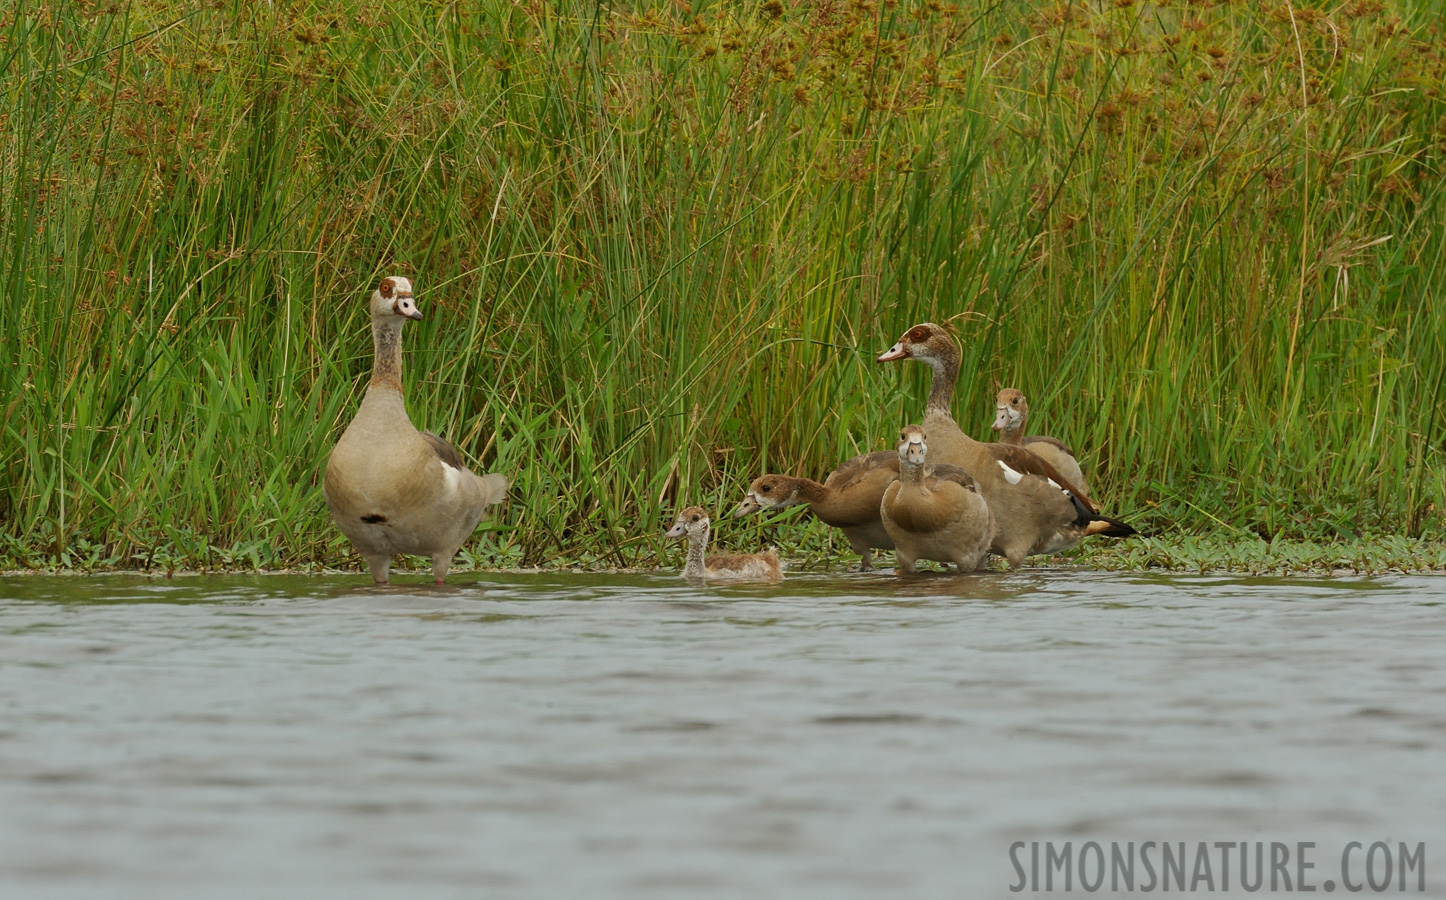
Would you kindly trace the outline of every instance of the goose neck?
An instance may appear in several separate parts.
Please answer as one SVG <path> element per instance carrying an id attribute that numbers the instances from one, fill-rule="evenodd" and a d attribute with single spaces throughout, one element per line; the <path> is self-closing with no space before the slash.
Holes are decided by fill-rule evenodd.
<path id="1" fill-rule="evenodd" d="M 951 404 L 959 374 L 960 362 L 957 350 L 952 349 L 941 356 L 930 357 L 924 360 L 933 369 L 933 375 L 927 409 L 940 411 L 950 415 Z"/>
<path id="2" fill-rule="evenodd" d="M 397 322 L 373 318 L 374 353 L 374 368 L 371 384 L 391 387 L 400 392 L 402 391 L 402 377 L 401 324 Z"/>

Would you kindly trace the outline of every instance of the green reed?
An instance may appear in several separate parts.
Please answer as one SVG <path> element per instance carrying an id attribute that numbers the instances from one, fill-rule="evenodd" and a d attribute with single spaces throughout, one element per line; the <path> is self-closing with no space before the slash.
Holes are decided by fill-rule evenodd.
<path id="1" fill-rule="evenodd" d="M 1031 397 L 1033 430 L 1058 436 L 1079 451 L 1106 508 L 1151 532 L 1324 540 L 1381 533 L 1433 538 L 1440 530 L 1446 336 L 1440 184 L 1446 145 L 1442 14 L 1424 1 L 1003 3 L 876 2 L 633 4 L 396 2 L 19 4 L 0 18 L 0 520 L 0 565 L 355 565 L 322 504 L 318 479 L 329 449 L 359 401 L 371 360 L 365 297 L 383 274 L 411 276 L 427 318 L 405 334 L 408 403 L 417 424 L 447 435 L 477 466 L 516 478 L 509 503 L 466 552 L 472 565 L 646 565 L 674 553 L 660 536 L 670 510 L 687 501 L 724 512 L 765 468 L 820 475 L 850 454 L 887 447 L 899 426 L 921 415 L 926 373 L 872 361 L 910 324 L 950 322 L 966 353 L 955 417 L 985 438 L 997 385 L 1017 385 Z M 811 555 L 840 545 L 821 528 L 797 519 L 720 523 L 724 543 L 775 542 Z"/>

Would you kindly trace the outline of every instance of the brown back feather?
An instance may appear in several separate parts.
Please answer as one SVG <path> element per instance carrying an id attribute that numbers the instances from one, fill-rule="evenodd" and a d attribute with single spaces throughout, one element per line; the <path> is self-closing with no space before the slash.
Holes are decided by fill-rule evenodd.
<path id="1" fill-rule="evenodd" d="M 879 451 L 854 457 L 842 463 L 829 474 L 824 485 L 834 490 L 841 490 L 865 478 L 880 469 L 887 469 L 897 473 L 899 469 L 899 459 L 897 451 Z"/>
<path id="2" fill-rule="evenodd" d="M 771 550 L 753 554 L 709 554 L 705 560 L 705 572 L 743 572 L 752 564 L 762 564 L 774 575 L 781 573 L 781 565 L 776 552 Z"/>
<path id="3" fill-rule="evenodd" d="M 924 473 L 926 479 L 932 478 L 938 481 L 951 481 L 971 491 L 978 492 L 978 487 L 972 475 L 960 467 L 948 464 L 928 465 Z"/>
<path id="4" fill-rule="evenodd" d="M 1029 436 L 1024 439 L 1023 444 L 1027 447 L 1032 444 L 1043 444 L 1052 446 L 1073 457 L 1075 456 L 1074 452 L 1066 445 L 1061 441 L 1055 438 L 1046 436 Z"/>

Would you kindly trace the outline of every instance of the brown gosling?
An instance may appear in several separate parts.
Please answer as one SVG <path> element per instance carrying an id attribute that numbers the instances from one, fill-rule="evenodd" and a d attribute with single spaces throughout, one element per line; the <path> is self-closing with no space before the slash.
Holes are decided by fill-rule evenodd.
<path id="1" fill-rule="evenodd" d="M 776 553 L 771 550 L 755 554 L 721 554 L 705 555 L 710 531 L 710 522 L 707 512 L 702 507 L 692 506 L 680 511 L 672 527 L 666 534 L 673 538 L 686 537 L 688 543 L 687 560 L 682 575 L 690 581 L 701 581 L 707 578 L 738 580 L 757 580 L 776 581 L 782 578 L 780 562 Z"/>
<path id="2" fill-rule="evenodd" d="M 734 511 L 734 517 L 746 516 L 764 509 L 782 509 L 805 504 L 819 520 L 842 531 L 854 552 L 861 557 L 861 572 L 872 569 L 871 549 L 894 550 L 894 543 L 884 528 L 880 517 L 879 506 L 885 491 L 898 477 L 899 458 L 896 452 L 885 451 L 861 455 L 849 460 L 837 467 L 822 484 L 807 478 L 770 474 L 764 475 L 752 481 L 747 494 Z"/>
<path id="3" fill-rule="evenodd" d="M 998 392 L 996 400 L 996 417 L 992 427 L 999 432 L 998 442 L 1005 444 L 1024 447 L 1047 461 L 1086 496 L 1090 496 L 1090 488 L 1074 453 L 1067 445 L 1055 438 L 1041 435 L 1025 436 L 1029 409 L 1027 400 L 1021 391 L 1015 388 L 1004 388 Z"/>
<path id="4" fill-rule="evenodd" d="M 902 429 L 898 446 L 900 465 L 899 480 L 889 486 L 881 503 L 881 518 L 895 544 L 898 574 L 913 574 L 919 558 L 955 564 L 960 572 L 977 571 L 985 566 L 995 530 L 995 519 L 972 477 L 959 467 L 944 465 L 926 468 L 928 448 L 923 427 L 911 425 Z"/>

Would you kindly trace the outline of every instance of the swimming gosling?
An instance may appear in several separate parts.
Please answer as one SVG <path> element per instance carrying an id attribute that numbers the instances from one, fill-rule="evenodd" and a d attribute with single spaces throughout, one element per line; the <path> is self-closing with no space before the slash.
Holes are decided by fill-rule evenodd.
<path id="1" fill-rule="evenodd" d="M 710 522 L 707 512 L 702 507 L 692 506 L 680 511 L 672 527 L 665 535 L 674 538 L 686 537 L 688 543 L 687 560 L 682 575 L 690 581 L 698 582 L 709 578 L 739 580 L 759 580 L 776 581 L 782 578 L 781 565 L 776 553 L 771 550 L 755 554 L 722 554 L 706 555 L 706 547 L 710 532 Z"/>

